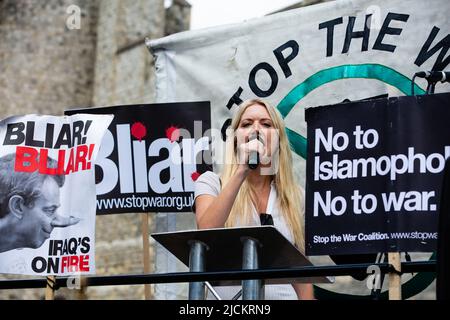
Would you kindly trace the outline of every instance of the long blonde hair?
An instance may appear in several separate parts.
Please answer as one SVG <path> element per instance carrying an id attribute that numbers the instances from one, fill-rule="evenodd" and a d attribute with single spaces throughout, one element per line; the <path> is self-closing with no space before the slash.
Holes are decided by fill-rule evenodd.
<path id="1" fill-rule="evenodd" d="M 304 246 L 303 214 L 304 204 L 302 194 L 299 187 L 295 182 L 292 164 L 292 155 L 285 129 L 284 123 L 278 111 L 266 102 L 260 99 L 251 99 L 242 103 L 234 116 L 230 127 L 233 133 L 237 130 L 242 116 L 246 109 L 251 106 L 257 104 L 266 108 L 272 121 L 274 128 L 278 130 L 279 138 L 279 164 L 278 169 L 273 177 L 278 197 L 278 205 L 294 239 L 294 243 L 300 251 L 304 252 Z M 237 225 L 239 221 L 245 223 L 249 223 L 252 218 L 252 199 L 256 199 L 256 195 L 246 179 L 242 185 L 230 212 L 230 214 L 225 224 L 226 227 L 232 227 Z M 237 147 L 235 143 L 235 134 L 227 135 L 225 158 L 225 162 L 221 176 L 222 183 L 222 187 L 227 184 L 230 179 L 235 173 L 238 167 L 237 154 Z"/>

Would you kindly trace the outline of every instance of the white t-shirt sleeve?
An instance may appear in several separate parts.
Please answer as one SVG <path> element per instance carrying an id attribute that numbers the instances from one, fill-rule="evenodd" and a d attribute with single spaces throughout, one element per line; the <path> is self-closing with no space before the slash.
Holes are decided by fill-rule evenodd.
<path id="1" fill-rule="evenodd" d="M 199 176 L 195 183 L 194 202 L 192 208 L 195 213 L 195 201 L 198 196 L 208 194 L 206 195 L 218 196 L 221 190 L 220 179 L 218 175 L 211 171 L 207 171 Z"/>

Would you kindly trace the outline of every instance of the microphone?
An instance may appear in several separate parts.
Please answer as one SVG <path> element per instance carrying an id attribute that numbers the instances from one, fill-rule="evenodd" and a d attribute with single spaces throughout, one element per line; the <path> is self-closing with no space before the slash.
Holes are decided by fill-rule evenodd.
<path id="1" fill-rule="evenodd" d="M 248 164 L 249 168 L 253 170 L 257 168 L 259 164 L 259 153 L 256 151 L 251 151 L 249 155 L 248 162 Z M 251 133 L 249 137 L 249 141 L 251 141 L 255 139 L 259 139 L 259 132 L 257 131 L 252 133 Z"/>
<path id="2" fill-rule="evenodd" d="M 426 79 L 430 82 L 437 82 L 439 81 L 443 83 L 446 82 L 450 82 L 450 72 L 448 71 L 421 71 L 415 73 L 415 76 L 420 78 L 424 78 Z"/>

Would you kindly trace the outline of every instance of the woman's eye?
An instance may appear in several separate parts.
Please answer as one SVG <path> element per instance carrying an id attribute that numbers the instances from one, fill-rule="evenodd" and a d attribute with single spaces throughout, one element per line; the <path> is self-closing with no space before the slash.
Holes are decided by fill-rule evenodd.
<path id="1" fill-rule="evenodd" d="M 273 126 L 269 123 L 264 123 L 263 126 L 268 128 Z"/>
<path id="2" fill-rule="evenodd" d="M 249 123 L 244 123 L 240 126 L 243 127 L 244 127 L 244 128 L 249 126 L 251 124 Z"/>

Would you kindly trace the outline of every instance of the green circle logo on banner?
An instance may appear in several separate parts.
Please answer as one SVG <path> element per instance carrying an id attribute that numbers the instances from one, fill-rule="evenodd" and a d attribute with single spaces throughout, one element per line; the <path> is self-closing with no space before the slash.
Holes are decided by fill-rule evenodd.
<path id="1" fill-rule="evenodd" d="M 294 88 L 281 100 L 277 107 L 284 119 L 298 102 L 315 89 L 323 85 L 337 80 L 354 78 L 375 79 L 391 85 L 395 87 L 408 96 L 411 89 L 411 80 L 398 72 L 388 67 L 377 64 L 363 64 L 359 65 L 344 65 L 322 70 L 316 73 Z M 306 160 L 306 138 L 290 129 L 286 128 L 288 137 L 294 152 Z M 415 84 L 414 91 L 418 94 L 423 94 L 426 92 Z"/>
<path id="2" fill-rule="evenodd" d="M 280 102 L 277 107 L 284 119 L 298 102 L 315 89 L 327 83 L 343 79 L 359 78 L 368 79 L 373 79 L 381 81 L 397 88 L 406 95 L 410 95 L 411 85 L 411 80 L 402 74 L 386 66 L 378 64 L 361 64 L 357 65 L 342 65 L 319 71 L 311 76 L 291 90 Z M 408 281 L 402 284 L 402 298 L 406 299 L 419 293 L 425 289 L 432 283 L 435 278 L 435 273 L 423 272 L 417 274 Z M 307 152 L 307 139 L 301 135 L 286 127 L 286 132 L 293 151 L 306 160 Z M 315 286 L 315 294 L 318 299 L 371 299 L 372 295 L 355 295 L 338 293 Z M 425 94 L 425 91 L 418 86 L 414 84 L 414 91 L 418 94 Z M 380 294 L 380 299 L 388 299 L 388 292 L 385 291 Z M 430 258 L 430 260 L 435 259 L 435 253 Z"/>

